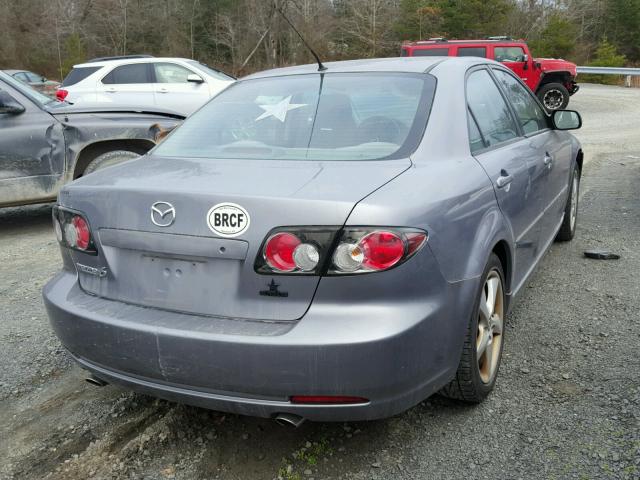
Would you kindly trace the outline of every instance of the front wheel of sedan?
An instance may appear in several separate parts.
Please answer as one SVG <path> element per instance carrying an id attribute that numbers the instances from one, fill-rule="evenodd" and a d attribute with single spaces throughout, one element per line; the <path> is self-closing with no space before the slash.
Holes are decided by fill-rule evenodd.
<path id="1" fill-rule="evenodd" d="M 482 278 L 481 287 L 475 303 L 474 313 L 469 322 L 465 337 L 462 354 L 455 378 L 439 392 L 444 396 L 472 403 L 479 403 L 491 392 L 495 384 L 502 354 L 505 317 L 506 309 L 504 275 L 502 265 L 498 257 L 493 253 L 489 259 Z"/>
<path id="2" fill-rule="evenodd" d="M 557 234 L 556 239 L 558 241 L 571 241 L 575 235 L 577 220 L 579 200 L 580 175 L 580 171 L 578 167 L 574 165 L 571 179 L 570 190 L 565 208 L 564 216 L 562 224 Z"/>

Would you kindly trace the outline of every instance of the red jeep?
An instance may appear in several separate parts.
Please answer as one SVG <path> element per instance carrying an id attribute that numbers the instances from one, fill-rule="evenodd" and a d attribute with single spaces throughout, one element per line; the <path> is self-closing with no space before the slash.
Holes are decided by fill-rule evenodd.
<path id="1" fill-rule="evenodd" d="M 447 40 L 443 38 L 433 38 L 427 41 L 410 42 L 402 45 L 401 56 L 474 56 L 492 59 L 503 63 L 517 74 L 538 97 L 547 110 L 565 109 L 569 102 L 569 97 L 578 91 L 579 87 L 575 81 L 577 74 L 575 64 L 561 59 L 533 59 L 525 42 L 521 40 L 514 40 L 508 37 L 490 37 L 485 40 Z"/>

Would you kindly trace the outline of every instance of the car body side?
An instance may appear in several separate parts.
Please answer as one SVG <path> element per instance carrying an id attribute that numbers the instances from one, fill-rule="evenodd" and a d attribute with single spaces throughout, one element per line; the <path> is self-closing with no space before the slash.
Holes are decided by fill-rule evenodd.
<path id="1" fill-rule="evenodd" d="M 50 109 L 44 108 L 22 92 L 0 79 L 0 88 L 6 91 L 26 109 L 23 113 L 15 115 L 0 115 L 0 195 L 0 207 L 53 201 L 63 185 L 82 175 L 87 164 L 99 154 L 119 148 L 142 154 L 154 147 L 159 131 L 172 129 L 181 122 L 182 117 L 176 114 L 163 114 L 159 112 L 138 113 L 131 109 L 96 108 L 76 109 L 59 106 Z"/>
<path id="2" fill-rule="evenodd" d="M 74 263 L 83 262 L 96 267 L 97 257 L 62 249 L 65 269 L 44 288 L 45 303 L 56 332 L 82 366 L 102 379 L 165 398 L 238 413 L 268 417 L 284 412 L 316 420 L 360 420 L 386 417 L 410 408 L 448 383 L 454 377 L 461 355 L 463 338 L 479 292 L 481 275 L 490 254 L 495 251 L 504 263 L 509 293 L 515 293 L 519 285 L 512 285 L 515 275 L 525 278 L 532 272 L 514 272 L 518 238 L 499 205 L 493 183 L 479 160 L 470 153 L 465 82 L 467 71 L 495 63 L 469 58 L 440 69 L 440 59 L 427 64 L 438 83 L 425 135 L 407 165 L 393 177 L 355 202 L 343 226 L 407 226 L 428 232 L 428 244 L 407 262 L 387 271 L 359 276 L 324 276 L 319 279 L 311 304 L 299 319 L 281 322 L 208 317 L 173 313 L 122 304 L 86 295 L 79 285 Z M 288 395 L 358 395 L 370 400 L 364 405 L 296 405 L 288 402 Z M 81 181 L 77 188 L 70 186 L 59 202 L 70 208 L 89 207 L 89 190 L 83 191 Z M 282 290 L 293 290 L 300 277 L 278 276 Z M 350 64 L 343 69 L 364 72 L 375 67 L 375 61 Z M 579 148 L 566 132 L 549 132 L 563 142 Z M 545 239 L 532 266 L 538 263 L 554 236 Z M 130 346 L 125 355 L 111 346 L 125 344 Z M 246 261 L 252 261 L 257 253 L 253 244 Z M 364 176 L 369 162 L 357 162 Z M 289 217 L 305 212 L 286 212 Z M 264 76 L 283 74 L 275 71 Z"/>

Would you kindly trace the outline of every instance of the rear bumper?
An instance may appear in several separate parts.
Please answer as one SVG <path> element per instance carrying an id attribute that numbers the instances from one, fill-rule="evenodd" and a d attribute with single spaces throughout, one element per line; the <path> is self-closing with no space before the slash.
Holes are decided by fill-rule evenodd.
<path id="1" fill-rule="evenodd" d="M 463 337 L 478 279 L 444 285 L 432 295 L 394 305 L 342 305 L 323 301 L 321 289 L 306 315 L 297 322 L 258 322 L 189 315 L 129 305 L 88 295 L 79 288 L 76 275 L 64 270 L 44 287 L 44 300 L 53 328 L 65 346 L 82 366 L 106 381 L 161 398 L 217 410 L 262 417 L 272 417 L 279 413 L 292 413 L 316 421 L 367 420 L 391 416 L 406 410 L 438 390 L 453 377 L 459 360 Z M 289 402 L 291 395 L 347 395 L 368 398 L 368 403 L 349 405 L 300 405 Z"/>

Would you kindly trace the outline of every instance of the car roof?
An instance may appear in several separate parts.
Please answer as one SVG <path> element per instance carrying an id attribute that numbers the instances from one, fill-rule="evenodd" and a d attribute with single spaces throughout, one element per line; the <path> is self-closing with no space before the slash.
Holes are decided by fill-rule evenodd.
<path id="1" fill-rule="evenodd" d="M 154 63 L 166 61 L 181 61 L 186 62 L 195 61 L 187 58 L 173 57 L 145 57 L 143 58 L 131 58 L 115 59 L 83 63 L 74 65 L 74 68 L 94 67 L 115 66 L 123 64 L 150 63 Z"/>
<path id="2" fill-rule="evenodd" d="M 496 39 L 492 40 L 490 39 L 468 40 L 428 40 L 404 43 L 402 47 L 410 47 L 437 46 L 473 44 L 489 45 L 514 44 L 522 44 L 526 42 L 523 40 L 519 40 L 506 38 L 504 39 Z"/>
<path id="3" fill-rule="evenodd" d="M 445 63 L 452 65 L 468 65 L 483 63 L 496 63 L 489 60 L 472 57 L 460 57 L 435 56 L 431 57 L 398 57 L 354 60 L 323 63 L 327 69 L 323 73 L 387 72 L 392 73 L 424 73 L 429 71 L 437 65 Z M 255 73 L 242 78 L 241 80 L 314 73 L 318 73 L 318 63 L 273 69 Z"/>
<path id="4" fill-rule="evenodd" d="M 367 72 L 391 72 L 422 73 L 431 68 L 438 63 L 443 61 L 446 57 L 394 57 L 392 58 L 381 58 L 328 62 L 323 64 L 327 68 L 326 73 Z M 318 63 L 279 68 L 258 72 L 243 78 L 245 79 L 264 77 L 282 76 L 313 73 L 318 73 Z"/>
<path id="5" fill-rule="evenodd" d="M 10 75 L 13 75 L 17 73 L 29 73 L 28 71 L 24 70 L 19 70 L 9 69 L 5 69 L 7 70 L 2 70 L 6 73 Z"/>

